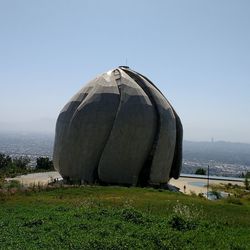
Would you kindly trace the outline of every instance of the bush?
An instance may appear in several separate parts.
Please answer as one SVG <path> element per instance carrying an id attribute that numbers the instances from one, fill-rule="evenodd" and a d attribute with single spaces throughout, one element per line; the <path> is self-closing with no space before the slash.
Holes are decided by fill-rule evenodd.
<path id="1" fill-rule="evenodd" d="M 17 157 L 13 159 L 13 164 L 18 168 L 23 169 L 27 169 L 27 167 L 30 162 L 30 158 L 26 156 L 20 156 L 22 157 Z"/>
<path id="2" fill-rule="evenodd" d="M 42 219 L 35 219 L 28 221 L 23 224 L 23 226 L 28 227 L 36 227 L 41 225 L 45 223 L 44 222 Z"/>
<path id="3" fill-rule="evenodd" d="M 0 169 L 8 167 L 12 162 L 12 161 L 11 157 L 7 155 L 7 156 L 4 154 L 0 153 Z"/>
<path id="4" fill-rule="evenodd" d="M 226 199 L 227 202 L 232 204 L 239 205 L 243 205 L 242 201 L 241 200 L 237 198 L 230 197 Z"/>
<path id="5" fill-rule="evenodd" d="M 0 177 L 0 189 L 4 186 L 5 182 L 5 179 Z"/>
<path id="6" fill-rule="evenodd" d="M 26 173 L 30 171 L 27 168 L 30 161 L 29 157 L 25 156 L 17 157 L 13 159 L 10 156 L 3 154 L 0 153 L 0 175 L 3 177 L 11 177 L 11 178 L 16 176 L 19 174 L 28 174 Z"/>
<path id="7" fill-rule="evenodd" d="M 36 164 L 36 169 L 49 170 L 54 170 L 53 163 L 48 157 L 39 157 L 38 159 L 37 157 Z"/>
<path id="8" fill-rule="evenodd" d="M 176 215 L 174 215 L 174 217 L 173 215 L 169 221 L 170 226 L 174 229 L 178 230 L 179 231 L 183 231 L 192 230 L 196 228 L 197 226 L 197 222 L 193 221 L 190 220 L 190 221 L 183 218 L 183 217 Z"/>
<path id="9" fill-rule="evenodd" d="M 245 173 L 242 173 L 241 177 L 245 178 L 243 177 L 247 178 L 250 178 L 250 171 L 248 171 L 244 174 Z"/>
<path id="10" fill-rule="evenodd" d="M 20 189 L 22 187 L 21 183 L 17 180 L 9 180 L 11 181 L 7 182 L 6 186 L 8 189 L 17 188 L 15 189 Z"/>
<path id="11" fill-rule="evenodd" d="M 220 199 L 221 197 L 221 195 L 218 191 L 214 190 L 210 192 L 212 193 L 211 194 L 215 196 L 216 196 L 217 199 Z"/>
<path id="12" fill-rule="evenodd" d="M 206 175 L 206 170 L 202 168 L 198 168 L 195 173 L 195 174 L 200 175 Z"/>
<path id="13" fill-rule="evenodd" d="M 132 208 L 125 208 L 123 209 L 121 214 L 122 218 L 126 220 L 127 221 L 129 221 L 136 224 L 143 224 L 145 221 L 145 219 L 142 213 L 131 207 Z"/>
<path id="14" fill-rule="evenodd" d="M 244 181 L 245 189 L 248 190 L 250 189 L 250 186 L 249 181 L 247 176 L 246 176 Z"/>

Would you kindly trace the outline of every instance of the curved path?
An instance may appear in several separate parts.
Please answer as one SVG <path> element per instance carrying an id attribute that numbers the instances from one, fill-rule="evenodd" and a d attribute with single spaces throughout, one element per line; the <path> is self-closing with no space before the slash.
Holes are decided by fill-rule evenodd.
<path id="1" fill-rule="evenodd" d="M 56 171 L 52 171 L 50 172 L 37 173 L 33 173 L 31 174 L 18 176 L 14 178 L 6 178 L 7 181 L 14 180 L 16 180 L 20 182 L 21 184 L 26 185 L 30 185 L 34 184 L 37 185 L 39 184 L 43 185 L 47 185 L 47 184 L 55 179 L 61 179 L 61 175 L 57 172 Z"/>
<path id="2" fill-rule="evenodd" d="M 196 178 L 192 178 L 180 177 L 180 178 L 176 180 L 172 178 L 169 183 L 170 184 L 179 188 L 180 188 L 180 191 L 184 193 L 184 186 L 186 186 L 186 190 L 185 192 L 186 194 L 190 194 L 193 192 L 197 193 L 195 194 L 203 193 L 207 192 L 207 181 L 206 179 Z M 24 185 L 40 184 L 45 185 L 46 185 L 54 179 L 59 179 L 59 181 L 62 177 L 59 173 L 55 171 L 50 171 L 52 172 L 35 173 L 26 175 L 22 175 L 14 178 L 8 178 L 5 180 L 17 180 Z M 211 180 L 208 182 L 212 185 L 226 184 L 230 183 L 235 184 L 242 186 L 244 186 L 244 183 L 239 181 L 217 180 Z"/>

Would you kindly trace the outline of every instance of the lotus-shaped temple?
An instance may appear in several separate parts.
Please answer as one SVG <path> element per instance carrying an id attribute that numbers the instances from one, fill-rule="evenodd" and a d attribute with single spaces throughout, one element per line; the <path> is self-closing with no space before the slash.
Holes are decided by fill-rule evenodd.
<path id="1" fill-rule="evenodd" d="M 183 131 L 180 119 L 171 105 L 161 92 L 149 79 L 125 66 L 121 66 L 97 77 L 91 81 L 76 94 L 66 105 L 60 113 L 57 121 L 53 160 L 55 168 L 67 182 L 112 184 L 141 186 L 165 184 L 173 177 L 178 179 L 182 164 L 182 143 Z"/>

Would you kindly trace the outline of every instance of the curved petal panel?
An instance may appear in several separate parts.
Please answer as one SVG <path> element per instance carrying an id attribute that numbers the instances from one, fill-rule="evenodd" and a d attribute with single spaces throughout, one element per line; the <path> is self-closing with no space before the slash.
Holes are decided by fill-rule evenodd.
<path id="1" fill-rule="evenodd" d="M 117 83 L 121 93 L 120 105 L 113 126 L 110 136 L 102 155 L 99 165 L 98 171 L 100 180 L 107 183 L 124 184 L 137 185 L 138 176 L 146 160 L 152 144 L 156 127 L 156 118 L 152 104 L 147 96 L 141 88 L 126 74 L 121 70 L 119 70 L 120 76 L 117 80 Z"/>
<path id="2" fill-rule="evenodd" d="M 59 163 L 60 167 L 59 168 L 64 178 L 72 180 L 79 180 L 90 183 L 94 182 L 95 176 L 95 169 L 97 169 L 98 162 L 113 125 L 114 120 L 120 100 L 119 93 L 116 83 L 112 77 L 103 76 L 97 79 L 94 86 L 83 101 L 80 104 L 71 116 L 68 126 L 64 134 L 63 141 L 61 144 L 61 149 Z M 59 127 L 64 125 L 60 122 L 59 123 Z"/>
<path id="3" fill-rule="evenodd" d="M 156 107 L 158 114 L 158 133 L 155 139 L 154 151 L 153 156 L 150 174 L 150 178 L 149 182 L 153 184 L 163 183 L 167 183 L 169 179 L 172 164 L 174 155 L 176 138 L 176 124 L 175 117 L 173 111 L 171 107 L 164 97 L 148 80 L 137 73 L 131 70 L 124 70 L 131 75 L 136 79 L 140 78 L 145 87 L 149 93 Z"/>

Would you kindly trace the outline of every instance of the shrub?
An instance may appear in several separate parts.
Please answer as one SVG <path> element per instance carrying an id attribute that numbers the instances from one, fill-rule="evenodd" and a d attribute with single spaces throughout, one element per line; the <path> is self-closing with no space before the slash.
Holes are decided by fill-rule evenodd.
<path id="1" fill-rule="evenodd" d="M 54 170 L 53 163 L 48 157 L 39 157 L 38 159 L 37 157 L 36 164 L 36 169 L 50 170 Z"/>
<path id="2" fill-rule="evenodd" d="M 0 176 L 0 189 L 4 186 L 5 182 L 5 179 Z"/>
<path id="3" fill-rule="evenodd" d="M 183 217 L 176 215 L 175 215 L 171 217 L 169 221 L 170 226 L 174 229 L 178 230 L 179 231 L 185 231 L 195 229 L 197 226 L 197 222 L 190 220 L 184 219 Z"/>
<path id="4" fill-rule="evenodd" d="M 238 205 L 243 205 L 242 201 L 240 199 L 232 197 L 228 197 L 226 200 L 228 203 Z"/>
<path id="5" fill-rule="evenodd" d="M 196 197 L 197 196 L 195 192 L 194 191 L 190 191 L 190 194 L 192 197 Z"/>
<path id="6" fill-rule="evenodd" d="M 2 168 L 6 168 L 8 165 L 12 163 L 12 161 L 11 157 L 7 155 L 7 156 L 4 154 L 0 153 L 0 169 Z"/>
<path id="7" fill-rule="evenodd" d="M 206 170 L 202 168 L 198 168 L 195 173 L 195 174 L 200 175 L 206 175 Z"/>
<path id="8" fill-rule="evenodd" d="M 22 157 L 17 157 L 13 159 L 13 164 L 18 168 L 23 169 L 27 169 L 27 167 L 30 162 L 30 158 L 26 156 L 20 156 Z"/>
<path id="9" fill-rule="evenodd" d="M 218 191 L 214 190 L 210 192 L 212 193 L 211 194 L 215 196 L 216 196 L 217 199 L 220 199 L 221 197 L 221 195 Z"/>
<path id="10" fill-rule="evenodd" d="M 199 193 L 198 196 L 199 198 L 206 199 L 203 194 L 204 193 Z"/>
<path id="11" fill-rule="evenodd" d="M 184 204 L 181 204 L 178 200 L 177 203 L 173 208 L 173 214 L 170 218 L 168 222 L 171 227 L 179 231 L 185 231 L 194 229 L 197 227 L 198 223 L 202 216 L 202 210 L 194 206 L 188 206 Z"/>
<path id="12" fill-rule="evenodd" d="M 7 188 L 10 189 L 14 188 L 19 189 L 23 186 L 22 185 L 18 180 L 10 180 L 6 185 Z"/>
<path id="13" fill-rule="evenodd" d="M 0 153 L 0 175 L 4 177 L 10 177 L 12 178 L 18 175 L 19 174 L 26 174 L 31 171 L 27 169 L 30 161 L 30 158 L 26 156 L 17 157 L 12 159 L 10 156 L 6 155 Z"/>
<path id="14" fill-rule="evenodd" d="M 173 214 L 181 217 L 185 219 L 186 220 L 195 220 L 200 219 L 203 215 L 203 211 L 192 205 L 188 206 L 189 205 L 181 204 L 178 200 L 177 203 L 173 208 Z"/>
<path id="15" fill-rule="evenodd" d="M 31 220 L 27 222 L 24 223 L 23 226 L 28 227 L 34 227 L 39 226 L 45 223 L 44 222 L 42 219 L 34 219 L 32 220 Z"/>
<path id="16" fill-rule="evenodd" d="M 127 221 L 129 221 L 136 224 L 143 224 L 145 221 L 145 219 L 142 213 L 133 208 L 123 208 L 121 214 L 122 218 L 126 220 Z"/>
<path id="17" fill-rule="evenodd" d="M 250 189 L 250 186 L 249 181 L 247 176 L 246 176 L 244 181 L 245 189 L 248 190 Z"/>

